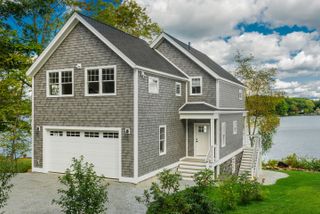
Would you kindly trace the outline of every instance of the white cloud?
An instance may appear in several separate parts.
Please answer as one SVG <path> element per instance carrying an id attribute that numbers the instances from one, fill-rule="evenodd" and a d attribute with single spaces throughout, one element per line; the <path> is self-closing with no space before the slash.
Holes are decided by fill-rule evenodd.
<path id="1" fill-rule="evenodd" d="M 159 0 L 155 1 L 149 0 L 138 0 L 139 3 L 147 7 L 148 12 L 153 20 L 157 22 L 166 30 L 174 34 L 187 38 L 191 38 L 195 39 L 200 38 L 218 36 L 233 35 L 237 33 L 235 26 L 240 22 L 246 21 L 251 22 L 256 20 L 255 16 L 259 15 L 261 9 L 255 0 L 208 0 Z"/>
<path id="2" fill-rule="evenodd" d="M 292 81 L 288 82 L 277 79 L 275 85 L 275 89 L 286 92 L 287 95 L 294 97 L 308 97 L 316 99 L 319 99 L 320 97 L 320 81 L 311 81 L 307 83 L 303 84 L 299 83 L 296 81 Z"/>
<path id="3" fill-rule="evenodd" d="M 320 21 L 319 17 L 320 11 L 320 0 L 284 0 L 280 1 L 268 0 L 161 0 L 154 1 L 150 0 L 139 0 L 137 1 L 147 7 L 147 11 L 153 20 L 159 23 L 167 32 L 172 34 L 183 41 L 191 41 L 193 46 L 207 54 L 226 69 L 230 71 L 234 70 L 235 66 L 234 61 L 234 56 L 238 49 L 245 54 L 253 54 L 258 65 L 270 68 L 275 66 L 279 71 L 278 78 L 282 79 L 290 77 L 298 80 L 290 82 L 278 82 L 278 86 L 285 87 L 284 89 L 290 94 L 294 96 L 319 96 L 319 91 L 320 83 L 315 81 L 309 83 L 301 84 L 298 78 L 305 77 L 313 77 L 318 80 L 320 76 Z M 276 33 L 266 35 L 256 32 L 244 32 L 235 27 L 241 23 L 266 23 L 270 27 L 292 26 L 297 25 L 319 30 L 310 33 L 302 32 L 293 32 L 283 36 Z M 292 84 L 296 86 L 291 88 Z M 316 83 L 316 87 L 312 86 Z"/>

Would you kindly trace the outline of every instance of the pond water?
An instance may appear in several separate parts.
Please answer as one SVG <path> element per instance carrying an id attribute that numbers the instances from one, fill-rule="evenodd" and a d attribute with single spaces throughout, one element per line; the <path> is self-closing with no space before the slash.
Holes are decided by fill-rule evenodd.
<path id="1" fill-rule="evenodd" d="M 289 117 L 281 117 L 280 125 L 275 135 L 273 140 L 274 144 L 269 152 L 265 155 L 264 160 L 272 159 L 280 159 L 285 157 L 290 154 L 295 153 L 299 156 L 319 158 L 320 160 L 320 116 L 293 116 Z"/>

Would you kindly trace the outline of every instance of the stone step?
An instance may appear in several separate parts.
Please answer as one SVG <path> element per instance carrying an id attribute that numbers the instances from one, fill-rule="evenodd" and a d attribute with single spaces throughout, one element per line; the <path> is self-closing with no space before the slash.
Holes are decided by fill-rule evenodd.
<path id="1" fill-rule="evenodd" d="M 180 173 L 181 177 L 184 178 L 189 178 L 193 179 L 194 174 L 188 173 Z"/>

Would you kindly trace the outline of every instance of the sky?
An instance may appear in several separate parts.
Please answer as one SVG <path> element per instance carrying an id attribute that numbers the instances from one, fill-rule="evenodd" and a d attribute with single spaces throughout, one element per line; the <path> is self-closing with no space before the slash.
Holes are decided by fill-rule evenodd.
<path id="1" fill-rule="evenodd" d="M 288 96 L 297 97 L 306 97 L 314 99 L 320 99 L 320 0 L 155 0 L 137 0 L 138 3 L 146 7 L 148 15 L 168 33 L 187 43 L 191 42 L 192 46 L 205 53 L 227 70 L 232 72 L 235 68 L 234 56 L 239 49 L 244 55 L 251 54 L 255 57 L 256 66 L 277 68 L 278 72 L 275 84 L 275 88 L 286 92 Z"/>

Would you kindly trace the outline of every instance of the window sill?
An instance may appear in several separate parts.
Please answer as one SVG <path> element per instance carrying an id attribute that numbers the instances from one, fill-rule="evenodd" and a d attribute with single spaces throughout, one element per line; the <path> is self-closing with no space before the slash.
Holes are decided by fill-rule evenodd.
<path id="1" fill-rule="evenodd" d="M 160 156 L 166 155 L 166 151 L 165 153 L 159 153 L 159 157 Z"/>
<path id="2" fill-rule="evenodd" d="M 66 97 L 74 97 L 74 95 L 48 95 L 45 97 L 49 98 L 53 98 Z"/>
<path id="3" fill-rule="evenodd" d="M 93 97 L 106 96 L 114 96 L 118 95 L 115 93 L 111 93 L 113 94 L 85 94 L 86 97 Z"/>

